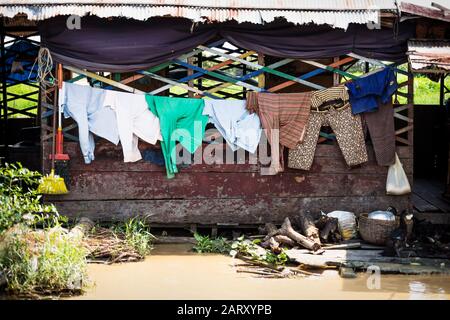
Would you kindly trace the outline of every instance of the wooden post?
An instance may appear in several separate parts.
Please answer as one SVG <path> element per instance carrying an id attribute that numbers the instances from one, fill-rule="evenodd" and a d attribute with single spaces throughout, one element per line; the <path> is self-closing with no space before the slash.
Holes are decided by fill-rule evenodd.
<path id="1" fill-rule="evenodd" d="M 411 124 L 409 124 L 413 127 L 408 132 L 409 152 L 411 161 L 411 165 L 413 168 L 414 162 L 414 149 L 413 138 L 414 112 L 414 75 L 412 72 L 411 66 L 408 62 L 408 94 L 407 98 L 408 110 L 408 118 L 412 120 Z M 412 212 L 412 201 L 410 204 L 410 209 Z M 410 181 L 411 187 L 412 187 L 414 181 Z"/>
<path id="2" fill-rule="evenodd" d="M 408 78 L 408 93 L 407 97 L 408 111 L 408 118 L 413 119 L 414 117 L 414 76 L 411 69 L 410 65 L 408 63 L 408 73 L 409 71 Z M 409 130 L 408 133 L 408 140 L 409 144 L 411 147 L 411 151 L 412 153 L 413 139 L 413 130 Z"/>
<path id="3" fill-rule="evenodd" d="M 1 60 L 2 66 L 1 70 L 2 74 L 2 112 L 3 117 L 2 132 L 2 136 L 4 144 L 4 156 L 6 161 L 8 161 L 8 143 L 7 139 L 8 123 L 8 114 L 7 91 L 7 77 L 6 56 L 5 39 L 6 35 L 4 23 L 4 16 L 1 19 Z"/>
<path id="4" fill-rule="evenodd" d="M 333 72 L 333 86 L 335 86 L 339 85 L 341 78 L 341 76 L 337 73 Z M 335 63 L 339 61 L 340 60 L 339 57 L 334 57 L 333 59 L 333 63 Z"/>
<path id="5" fill-rule="evenodd" d="M 258 87 L 261 88 L 265 88 L 266 83 L 265 82 L 265 73 L 261 73 L 258 77 Z M 264 54 L 258 52 L 258 64 L 262 66 L 266 65 L 265 64 Z"/>
<path id="6" fill-rule="evenodd" d="M 187 60 L 188 64 L 193 65 L 194 63 L 194 57 L 188 57 Z M 187 72 L 188 76 L 189 76 L 193 75 L 194 71 L 192 68 L 188 68 Z M 189 80 L 188 82 L 188 86 L 192 88 L 194 87 L 194 82 L 193 80 Z M 192 91 L 188 91 L 188 96 L 189 98 L 193 98 L 194 97 L 194 93 Z"/>

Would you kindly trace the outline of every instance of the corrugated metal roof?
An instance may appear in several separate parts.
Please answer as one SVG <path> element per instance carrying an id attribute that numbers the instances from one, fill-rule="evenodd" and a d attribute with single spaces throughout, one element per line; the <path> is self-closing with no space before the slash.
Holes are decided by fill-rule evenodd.
<path id="1" fill-rule="evenodd" d="M 281 9 L 286 10 L 290 9 L 305 10 L 364 10 L 376 8 L 386 10 L 396 10 L 395 0 L 322 0 L 318 1 L 308 0 L 119 0 L 53 0 L 0 0 L 0 4 L 19 5 L 41 5 L 46 4 L 57 5 L 61 4 L 88 5 L 146 5 L 169 6 L 183 6 L 192 7 L 238 9 Z"/>
<path id="2" fill-rule="evenodd" d="M 414 71 L 422 72 L 437 71 L 450 71 L 450 40 L 408 40 L 408 53 L 411 66 Z"/>
<path id="3" fill-rule="evenodd" d="M 303 0 L 255 0 L 251 1 L 245 0 L 152 0 L 124 0 L 120 1 L 110 0 L 59 0 L 52 2 L 48 0 L 0 0 L 0 14 L 8 17 L 12 17 L 19 13 L 24 13 L 32 20 L 40 20 L 59 15 L 76 15 L 83 16 L 89 13 L 101 17 L 108 17 L 117 16 L 144 20 L 154 16 L 165 16 L 184 17 L 197 22 L 207 20 L 221 22 L 234 19 L 239 22 L 263 23 L 272 21 L 278 17 L 284 17 L 290 22 L 298 24 L 314 23 L 319 24 L 327 24 L 333 27 L 346 29 L 350 23 L 364 24 L 379 20 L 379 10 L 392 10 L 396 9 L 394 0 L 323 0 L 319 1 Z"/>
<path id="4" fill-rule="evenodd" d="M 447 4 L 448 0 L 442 1 L 442 0 L 437 3 L 433 3 L 429 4 L 429 1 L 424 1 L 410 0 L 408 1 L 401 1 L 399 8 L 402 14 L 405 13 L 428 18 L 450 22 L 450 3 Z"/>

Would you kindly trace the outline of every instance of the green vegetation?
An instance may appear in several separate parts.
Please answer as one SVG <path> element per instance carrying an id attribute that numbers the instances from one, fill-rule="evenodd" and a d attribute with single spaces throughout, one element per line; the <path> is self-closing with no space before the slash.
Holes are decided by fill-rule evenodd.
<path id="1" fill-rule="evenodd" d="M 66 220 L 62 217 L 60 217 L 56 209 L 53 205 L 45 205 L 40 202 L 41 196 L 37 193 L 36 189 L 38 185 L 41 174 L 22 167 L 20 163 L 16 164 L 8 164 L 0 168 L 0 234 L 14 225 L 19 223 L 23 223 L 29 226 L 35 226 L 39 225 L 45 227 L 51 227 Z"/>
<path id="2" fill-rule="evenodd" d="M 212 239 L 208 236 L 203 236 L 197 233 L 194 233 L 194 237 L 197 242 L 193 249 L 198 253 L 219 253 L 221 254 L 230 252 L 231 247 L 229 243 L 226 239 L 221 237 Z"/>
<path id="3" fill-rule="evenodd" d="M 137 218 L 132 218 L 128 220 L 115 226 L 113 230 L 116 235 L 121 238 L 123 237 L 126 243 L 136 251 L 140 256 L 144 256 L 150 254 L 152 248 L 152 241 L 155 237 L 150 233 L 150 228 L 144 221 Z"/>
<path id="4" fill-rule="evenodd" d="M 1 239 L 0 256 L 0 270 L 3 270 L 6 280 L 8 291 L 15 294 L 47 294 L 80 293 L 86 285 L 87 270 L 86 251 L 80 240 L 73 237 L 59 226 L 44 230 L 34 231 L 20 224 L 7 231 Z"/>
<path id="5" fill-rule="evenodd" d="M 9 102 L 8 103 L 8 107 L 12 109 L 23 110 L 38 105 L 39 91 L 38 89 L 29 85 L 22 83 L 23 84 L 18 84 L 11 86 L 7 88 L 8 94 L 8 99 L 13 98 L 13 95 L 24 95 L 28 93 L 35 92 L 26 97 L 28 98 L 37 100 L 35 102 L 31 101 L 27 99 L 21 98 L 15 99 Z M 37 107 L 26 112 L 33 114 L 37 114 Z M 21 114 L 18 114 L 11 116 L 12 118 L 25 117 L 27 116 Z M 0 93 L 0 104 L 3 98 Z M 0 90 L 2 90 L 1 85 Z"/>
<path id="6" fill-rule="evenodd" d="M 423 75 L 415 75 L 414 82 L 414 104 L 439 104 L 440 91 L 440 82 L 436 82 L 431 80 Z M 398 75 L 398 81 L 401 82 L 407 79 L 406 75 Z M 446 87 L 450 88 L 450 77 L 447 77 L 445 80 Z M 399 103 L 406 103 L 406 98 L 402 97 L 399 97 Z M 407 92 L 407 88 L 405 87 L 400 89 L 400 92 Z"/>
<path id="7" fill-rule="evenodd" d="M 42 204 L 36 190 L 41 175 L 24 168 L 19 164 L 8 164 L 0 169 L 0 271 L 6 281 L 6 288 L 9 292 L 17 294 L 53 294 L 81 292 L 86 282 L 86 251 L 80 240 L 74 237 L 61 227 L 61 223 L 66 222 L 65 218 L 61 217 L 53 205 Z"/>
<path id="8" fill-rule="evenodd" d="M 229 254 L 234 257 L 234 256 L 241 255 L 248 257 L 256 261 L 264 262 L 273 265 L 285 265 L 289 260 L 284 250 L 277 254 L 268 249 L 263 249 L 257 245 L 262 241 L 258 239 L 251 241 L 241 236 L 235 241 L 231 245 L 232 249 Z"/>
<path id="9" fill-rule="evenodd" d="M 284 265 L 288 262 L 288 258 L 285 252 L 283 251 L 278 254 L 273 253 L 268 249 L 264 249 L 257 245 L 262 241 L 258 239 L 251 241 L 244 238 L 244 236 L 239 237 L 236 241 L 231 242 L 222 237 L 215 238 L 211 238 L 208 236 L 203 236 L 197 233 L 194 233 L 194 237 L 197 242 L 193 248 L 198 253 L 211 253 L 228 254 L 234 257 L 240 255 L 248 257 L 255 261 L 264 262 L 273 265 Z"/>

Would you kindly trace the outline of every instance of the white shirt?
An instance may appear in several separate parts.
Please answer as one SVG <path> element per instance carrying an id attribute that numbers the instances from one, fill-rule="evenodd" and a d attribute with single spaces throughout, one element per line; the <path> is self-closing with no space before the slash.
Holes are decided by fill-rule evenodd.
<path id="1" fill-rule="evenodd" d="M 210 120 L 225 139 L 232 150 L 235 151 L 240 147 L 252 153 L 256 152 L 260 139 L 262 130 L 259 117 L 256 113 L 250 114 L 246 109 L 246 100 L 227 100 L 205 99 L 205 104 L 203 114 L 209 116 Z"/>
<path id="2" fill-rule="evenodd" d="M 118 129 L 120 140 L 122 146 L 124 158 L 124 162 L 133 162 L 141 160 L 142 156 L 138 148 L 138 138 L 152 144 L 156 144 L 157 140 L 162 140 L 160 129 L 160 124 L 159 119 L 149 110 L 144 94 L 134 94 L 130 93 L 108 90 L 107 89 L 104 104 L 110 107 L 116 112 Z"/>
<path id="3" fill-rule="evenodd" d="M 106 90 L 97 88 L 93 88 L 88 85 L 79 85 L 74 83 L 64 82 L 59 92 L 58 102 L 62 109 L 66 118 L 71 117 L 76 121 L 78 126 L 80 147 L 86 164 L 89 164 L 94 158 L 94 153 L 95 145 L 93 133 L 98 136 L 104 138 L 117 145 L 119 141 L 119 135 L 117 125 L 116 115 L 114 111 L 104 105 L 104 102 Z"/>

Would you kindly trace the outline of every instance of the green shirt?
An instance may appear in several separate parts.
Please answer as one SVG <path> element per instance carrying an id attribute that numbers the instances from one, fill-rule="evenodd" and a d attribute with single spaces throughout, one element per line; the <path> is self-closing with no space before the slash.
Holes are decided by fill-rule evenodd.
<path id="1" fill-rule="evenodd" d="M 158 96 L 146 95 L 146 100 L 150 111 L 158 117 L 160 121 L 161 134 L 163 139 L 161 143 L 168 178 L 173 178 L 178 171 L 176 165 L 176 142 L 179 141 L 186 150 L 193 154 L 202 143 L 206 125 L 208 121 L 208 116 L 202 115 L 204 107 L 204 99 L 182 98 L 175 98 Z"/>

